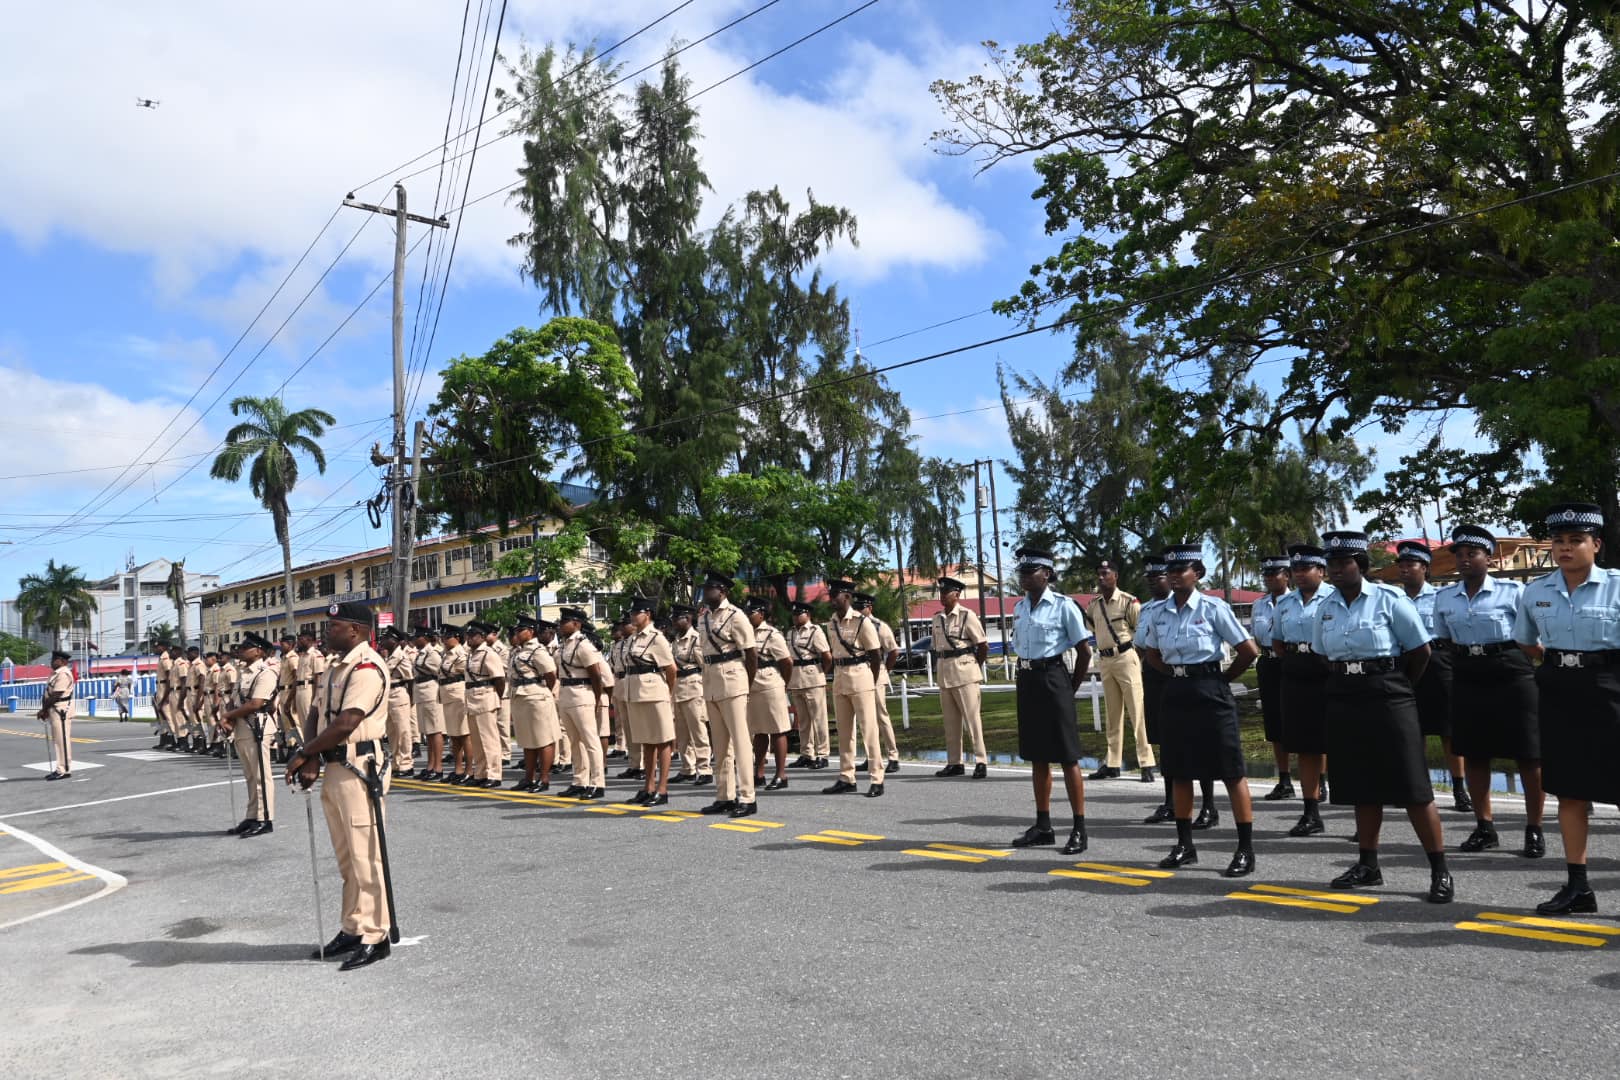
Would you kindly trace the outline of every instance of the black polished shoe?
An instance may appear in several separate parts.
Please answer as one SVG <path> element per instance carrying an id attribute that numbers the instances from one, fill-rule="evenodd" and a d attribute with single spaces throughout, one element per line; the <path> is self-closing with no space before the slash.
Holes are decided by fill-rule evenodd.
<path id="1" fill-rule="evenodd" d="M 554 764 L 551 771 L 553 776 L 564 776 L 571 775 L 573 771 L 572 763 L 561 763 Z"/>
<path id="2" fill-rule="evenodd" d="M 768 782 L 763 785 L 764 790 L 774 791 L 788 788 L 789 782 L 786 777 L 773 777 Z"/>
<path id="3" fill-rule="evenodd" d="M 865 797 L 872 798 L 882 797 L 884 790 L 884 784 L 880 783 L 874 783 L 869 785 L 868 789 L 865 793 Z"/>
<path id="4" fill-rule="evenodd" d="M 757 801 L 752 801 L 748 802 L 737 802 L 728 814 L 732 818 L 740 818 L 757 814 L 758 810 Z"/>
<path id="5" fill-rule="evenodd" d="M 1341 889 L 1365 888 L 1382 885 L 1383 880 L 1380 868 L 1368 866 L 1358 862 L 1348 870 L 1331 881 L 1331 887 Z"/>
<path id="6" fill-rule="evenodd" d="M 1073 855 L 1082 853 L 1087 850 L 1088 842 L 1085 830 L 1079 827 L 1074 827 L 1060 853 L 1067 855 Z"/>
<path id="7" fill-rule="evenodd" d="M 386 938 L 375 944 L 361 944 L 354 949 L 347 960 L 340 966 L 339 970 L 345 972 L 364 967 L 387 958 L 391 955 L 391 944 Z"/>
<path id="8" fill-rule="evenodd" d="M 856 770 L 858 773 L 863 772 L 869 772 L 869 761 L 862 761 L 856 766 Z"/>
<path id="9" fill-rule="evenodd" d="M 636 792 L 631 797 L 620 800 L 621 803 L 631 805 L 641 805 L 650 797 L 651 793 L 643 789 Z"/>
<path id="10" fill-rule="evenodd" d="M 54 770 L 44 777 L 45 781 L 56 781 L 65 778 L 66 775 L 59 770 Z"/>
<path id="11" fill-rule="evenodd" d="M 463 785 L 469 779 L 467 775 L 457 772 L 449 775 L 445 781 L 446 784 L 457 786 Z"/>
<path id="12" fill-rule="evenodd" d="M 754 784 L 756 791 L 767 789 L 768 783 L 767 778 L 762 775 L 754 777 Z"/>
<path id="13" fill-rule="evenodd" d="M 244 838 L 264 835 L 273 832 L 273 823 L 269 821 L 258 821 L 250 828 L 241 832 L 239 835 Z"/>
<path id="14" fill-rule="evenodd" d="M 890 760 L 885 767 L 885 775 L 897 775 L 900 770 L 900 762 L 897 760 Z"/>
<path id="15" fill-rule="evenodd" d="M 605 760 L 628 759 L 628 751 L 621 749 L 612 749 L 605 756 Z"/>
<path id="16" fill-rule="evenodd" d="M 1458 850 L 1462 852 L 1473 853 L 1499 848 L 1499 838 L 1493 826 L 1488 823 L 1480 822 L 1473 831 L 1459 846 Z"/>
<path id="17" fill-rule="evenodd" d="M 396 772 L 392 775 L 397 779 L 411 779 L 416 778 L 418 774 L 414 768 Z"/>
<path id="18" fill-rule="evenodd" d="M 941 778 L 948 777 L 965 776 L 965 767 L 961 764 L 948 764 L 943 768 L 936 771 L 934 775 Z"/>
<path id="19" fill-rule="evenodd" d="M 584 788 L 578 797 L 580 800 L 589 801 L 600 799 L 605 796 L 605 789 L 593 786 Z"/>
<path id="20" fill-rule="evenodd" d="M 821 793 L 835 795 L 840 794 L 853 793 L 858 791 L 858 785 L 852 782 L 846 781 L 841 778 L 833 784 L 823 789 Z"/>
<path id="21" fill-rule="evenodd" d="M 714 781 L 712 774 L 699 774 L 693 782 L 694 786 L 705 786 L 713 783 Z"/>
<path id="22" fill-rule="evenodd" d="M 529 792 L 532 788 L 534 782 L 526 779 L 521 779 L 515 782 L 510 790 L 514 792 Z"/>
<path id="23" fill-rule="evenodd" d="M 814 766 L 815 760 L 807 755 L 802 755 L 787 766 L 791 769 L 808 769 Z"/>
<path id="24" fill-rule="evenodd" d="M 1175 869 L 1183 866 L 1196 864 L 1198 860 L 1196 848 L 1189 844 L 1185 845 L 1177 843 L 1165 858 L 1160 861 L 1159 866 L 1164 869 Z"/>
<path id="25" fill-rule="evenodd" d="M 1538 859 L 1544 857 L 1546 851 L 1544 834 L 1540 826 L 1527 825 L 1525 832 L 1524 845 L 1522 853 L 1525 858 Z"/>
<path id="26" fill-rule="evenodd" d="M 310 954 L 310 959 L 337 959 L 350 952 L 360 945 L 362 940 L 360 935 L 344 933 L 340 931 L 336 936 L 327 943 L 324 948 Z"/>
<path id="27" fill-rule="evenodd" d="M 1195 830 L 1206 830 L 1219 824 L 1220 818 L 1218 811 L 1214 805 L 1202 807 L 1191 826 Z"/>
<path id="28" fill-rule="evenodd" d="M 1319 779 L 1319 788 L 1318 801 L 1320 805 L 1329 805 L 1331 801 L 1329 789 L 1329 783 L 1327 777 L 1324 776 Z"/>
<path id="29" fill-rule="evenodd" d="M 433 770 L 421 774 L 420 779 L 425 782 L 441 783 L 446 780 L 446 776 L 441 770 Z"/>
<path id="30" fill-rule="evenodd" d="M 1240 849 L 1234 855 L 1228 866 L 1223 872 L 1223 876 L 1229 878 L 1243 877 L 1252 874 L 1255 868 L 1255 857 L 1253 851 Z"/>
<path id="31" fill-rule="evenodd" d="M 829 759 L 825 757 L 817 758 L 815 763 L 811 768 L 817 771 L 828 769 L 830 765 Z"/>
<path id="32" fill-rule="evenodd" d="M 1467 789 L 1459 788 L 1454 791 L 1454 801 L 1452 809 L 1457 812 L 1464 813 L 1473 813 L 1475 808 Z"/>
<path id="33" fill-rule="evenodd" d="M 1454 880 L 1448 870 L 1432 871 L 1430 889 L 1424 898 L 1428 902 L 1434 904 L 1444 904 L 1452 902 L 1455 896 L 1455 889 Z"/>
<path id="34" fill-rule="evenodd" d="M 643 769 L 636 767 L 632 767 L 622 771 L 616 778 L 624 780 L 632 780 L 645 779 L 645 773 Z"/>
<path id="35" fill-rule="evenodd" d="M 257 823 L 254 819 L 245 819 L 232 828 L 225 831 L 227 835 L 239 835 Z"/>
<path id="36" fill-rule="evenodd" d="M 1267 794 L 1262 797 L 1262 801 L 1280 801 L 1295 798 L 1295 790 L 1291 781 L 1279 781 Z"/>
<path id="37" fill-rule="evenodd" d="M 1143 820 L 1143 824 L 1157 824 L 1173 822 L 1175 818 L 1174 809 L 1168 804 L 1161 804 L 1152 814 Z"/>
<path id="38" fill-rule="evenodd" d="M 1550 900 L 1537 905 L 1536 911 L 1540 915 L 1595 914 L 1597 910 L 1596 894 L 1589 888 L 1577 889 L 1566 883 Z"/>
<path id="39" fill-rule="evenodd" d="M 1291 837 L 1303 837 L 1320 834 L 1326 830 L 1324 824 L 1318 813 L 1305 813 L 1300 819 L 1286 834 Z"/>
<path id="40" fill-rule="evenodd" d="M 1143 783 L 1152 783 L 1157 782 L 1158 778 L 1155 772 L 1155 767 L 1151 766 L 1141 768 L 1140 772 L 1139 781 Z"/>
<path id="41" fill-rule="evenodd" d="M 719 800 L 700 809 L 700 814 L 709 815 L 728 814 L 734 810 L 738 804 L 735 800 Z"/>
<path id="42" fill-rule="evenodd" d="M 503 786 L 503 779 L 487 778 L 482 781 L 479 786 L 488 789 L 501 789 Z"/>
<path id="43" fill-rule="evenodd" d="M 1085 778 L 1090 781 L 1097 781 L 1113 779 L 1118 779 L 1121 775 L 1121 770 L 1114 767 L 1102 766 Z"/>
<path id="44" fill-rule="evenodd" d="M 1044 828 L 1038 825 L 1032 825 L 1021 835 L 1011 840 L 1011 847 L 1022 848 L 1055 845 L 1055 832 L 1049 827 Z"/>
<path id="45" fill-rule="evenodd" d="M 979 763 L 975 765 L 971 778 L 974 779 L 983 779 L 987 778 L 987 766 L 983 763 Z"/>
<path id="46" fill-rule="evenodd" d="M 648 808 L 668 805 L 669 801 L 668 795 L 664 793 L 649 794 L 651 796 L 642 804 Z"/>

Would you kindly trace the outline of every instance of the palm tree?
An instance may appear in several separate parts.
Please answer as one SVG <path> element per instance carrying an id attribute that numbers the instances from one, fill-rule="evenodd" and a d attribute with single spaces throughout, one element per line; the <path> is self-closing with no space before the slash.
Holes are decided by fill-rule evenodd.
<path id="1" fill-rule="evenodd" d="M 213 461 L 210 476 L 237 483 L 246 467 L 251 492 L 272 515 L 276 537 L 281 547 L 284 566 L 284 595 L 287 632 L 294 632 L 296 625 L 294 611 L 295 597 L 290 549 L 288 497 L 298 483 L 298 453 L 306 453 L 322 474 L 327 464 L 321 446 L 316 441 L 336 419 L 329 413 L 312 408 L 289 413 L 279 397 L 259 398 L 244 395 L 231 401 L 231 414 L 247 418 L 227 432 L 225 449 Z"/>
<path id="2" fill-rule="evenodd" d="M 19 579 L 19 592 L 16 603 L 24 626 L 34 624 L 53 633 L 55 648 L 60 649 L 63 631 L 70 629 L 75 619 L 88 623 L 97 611 L 97 602 L 88 590 L 89 582 L 76 567 L 57 564 L 49 559 L 44 574 L 29 574 Z"/>

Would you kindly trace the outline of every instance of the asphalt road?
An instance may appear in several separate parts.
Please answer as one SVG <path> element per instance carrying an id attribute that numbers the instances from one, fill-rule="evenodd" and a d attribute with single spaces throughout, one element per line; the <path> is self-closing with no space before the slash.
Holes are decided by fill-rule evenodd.
<path id="1" fill-rule="evenodd" d="M 905 766 L 880 800 L 819 795 L 833 773 L 796 774 L 788 792 L 760 794 L 762 814 L 738 825 L 694 815 L 713 789 L 680 791 L 667 815 L 571 806 L 515 794 L 427 792 L 402 782 L 390 798 L 390 841 L 404 944 L 388 961 L 350 975 L 305 958 L 316 937 L 302 796 L 281 794 L 275 834 L 247 841 L 222 835 L 233 819 L 220 761 L 147 754 L 146 725 L 79 722 L 75 780 L 44 784 L 41 745 L 23 719 L 3 718 L 0 736 L 0 1074 L 7 1077 L 233 1075 L 623 1077 L 1031 1077 L 1097 1067 L 1126 1077 L 1333 1075 L 1612 1076 L 1620 987 L 1620 826 L 1611 807 L 1598 819 L 1590 865 L 1603 912 L 1574 929 L 1520 923 L 1563 880 L 1556 831 L 1539 863 L 1507 851 L 1453 858 L 1460 900 L 1446 908 L 1422 903 L 1428 869 L 1403 818 L 1385 824 L 1385 888 L 1325 900 L 1276 890 L 1318 891 L 1354 857 L 1347 812 L 1329 810 L 1327 837 L 1285 839 L 1299 803 L 1259 804 L 1257 876 L 1239 884 L 1219 877 L 1235 841 L 1223 796 L 1221 827 L 1199 835 L 1203 863 L 1168 876 L 1150 873 L 1173 839 L 1170 829 L 1139 824 L 1160 790 L 1130 779 L 1089 785 L 1090 852 L 1077 858 L 1004 846 L 1030 820 L 1027 776 L 997 769 L 988 781 L 934 780 L 931 767 Z M 336 930 L 338 877 L 316 807 L 326 934 Z M 1505 839 L 1518 835 L 1522 810 L 1506 801 L 1498 818 Z M 1446 812 L 1449 846 L 1466 836 L 1467 822 Z"/>

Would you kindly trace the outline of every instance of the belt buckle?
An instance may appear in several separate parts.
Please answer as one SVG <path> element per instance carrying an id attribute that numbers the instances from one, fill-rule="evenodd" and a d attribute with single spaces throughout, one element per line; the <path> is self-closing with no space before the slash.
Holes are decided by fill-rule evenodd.
<path id="1" fill-rule="evenodd" d="M 1297 652 L 1304 654 L 1310 654 L 1314 651 L 1312 645 L 1308 643 L 1302 643 L 1297 646 Z"/>
<path id="2" fill-rule="evenodd" d="M 1172 673 L 1174 677 L 1187 677 L 1188 671 L 1186 665 L 1172 665 Z"/>
<path id="3" fill-rule="evenodd" d="M 1574 653 L 1566 652 L 1560 654 L 1559 661 L 1559 666 L 1567 668 L 1580 668 L 1582 665 L 1582 657 Z"/>
<path id="4" fill-rule="evenodd" d="M 1345 663 L 1345 673 L 1352 675 L 1360 675 L 1364 673 L 1364 668 L 1362 662 L 1358 661 L 1350 661 Z"/>
<path id="5" fill-rule="evenodd" d="M 1018 669 L 1024 671 L 1032 670 L 1033 665 L 1031 661 L 1021 657 L 1018 661 Z"/>
<path id="6" fill-rule="evenodd" d="M 1483 645 L 1474 644 L 1467 646 L 1468 654 L 1476 657 L 1485 655 L 1485 651 Z"/>

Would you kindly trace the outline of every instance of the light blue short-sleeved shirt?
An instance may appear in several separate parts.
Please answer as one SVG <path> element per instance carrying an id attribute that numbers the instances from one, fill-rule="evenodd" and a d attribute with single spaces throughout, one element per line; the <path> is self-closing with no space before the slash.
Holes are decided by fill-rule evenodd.
<path id="1" fill-rule="evenodd" d="M 1313 626 L 1312 648 L 1332 661 L 1367 659 L 1395 656 L 1427 644 L 1431 639 L 1415 608 L 1402 589 L 1367 579 L 1355 600 L 1347 604 L 1343 596 L 1336 591 L 1319 606 Z"/>
<path id="2" fill-rule="evenodd" d="M 1307 602 L 1299 590 L 1290 591 L 1278 604 L 1272 630 L 1273 642 L 1304 643 L 1312 641 L 1312 627 L 1321 604 L 1326 598 L 1335 594 L 1336 590 L 1325 582 Z"/>
<path id="3" fill-rule="evenodd" d="M 1080 608 L 1072 599 L 1048 586 L 1032 609 L 1027 596 L 1019 599 L 1014 610 L 1013 644 L 1019 657 L 1025 659 L 1039 659 L 1059 656 L 1087 639 L 1088 634 Z"/>
<path id="4" fill-rule="evenodd" d="M 1268 593 L 1255 601 L 1252 606 L 1250 626 L 1252 637 L 1263 650 L 1271 647 L 1276 619 L 1276 610 L 1279 603 L 1292 593 L 1286 593 L 1281 597 L 1275 597 Z"/>
<path id="5" fill-rule="evenodd" d="M 1139 633 L 1145 646 L 1157 649 L 1166 664 L 1195 664 L 1221 661 L 1223 655 L 1221 647 L 1223 642 L 1234 647 L 1249 639 L 1249 635 L 1240 625 L 1229 604 L 1219 598 L 1195 590 L 1184 605 L 1178 605 L 1173 597 L 1150 611 L 1145 605 L 1139 619 Z"/>
<path id="6" fill-rule="evenodd" d="M 1620 648 L 1620 569 L 1593 567 L 1588 578 L 1571 593 L 1567 590 L 1562 571 L 1557 570 L 1524 586 L 1512 636 L 1520 644 L 1572 651 L 1592 651 Z"/>
<path id="7" fill-rule="evenodd" d="M 1462 645 L 1485 645 L 1511 641 L 1524 587 L 1521 583 L 1508 579 L 1498 579 L 1487 576 L 1476 594 L 1469 596 L 1462 582 L 1451 584 L 1440 590 L 1435 601 L 1434 636 Z"/>
<path id="8" fill-rule="evenodd" d="M 1415 607 L 1423 624 L 1431 639 L 1437 636 L 1435 632 L 1435 607 L 1438 591 L 1434 585 L 1425 581 L 1416 597 L 1410 596 L 1403 587 L 1398 587 L 1403 596 Z"/>

